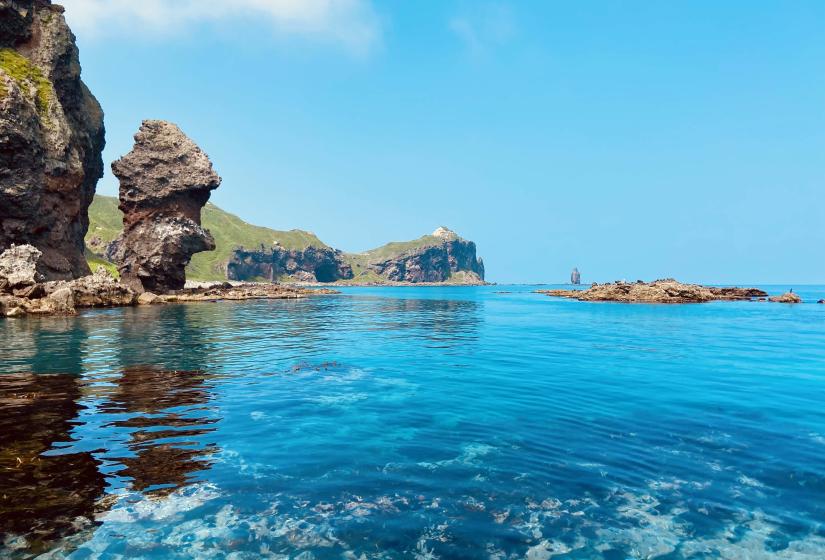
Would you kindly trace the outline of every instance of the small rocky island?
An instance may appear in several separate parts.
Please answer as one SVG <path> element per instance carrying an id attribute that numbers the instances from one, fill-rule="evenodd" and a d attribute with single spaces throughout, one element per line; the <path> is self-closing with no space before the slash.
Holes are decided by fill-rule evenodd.
<path id="1" fill-rule="evenodd" d="M 673 279 L 663 279 L 648 283 L 640 281 L 634 283 L 622 282 L 595 284 L 584 290 L 540 290 L 536 292 L 552 296 L 594 302 L 655 303 L 703 303 L 713 301 L 746 301 L 768 297 L 768 293 L 755 288 L 724 287 L 723 288 L 681 283 Z"/>

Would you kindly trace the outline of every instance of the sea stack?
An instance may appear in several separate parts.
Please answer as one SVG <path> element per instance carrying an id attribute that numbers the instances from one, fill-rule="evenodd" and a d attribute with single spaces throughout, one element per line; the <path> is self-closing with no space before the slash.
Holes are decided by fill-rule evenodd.
<path id="1" fill-rule="evenodd" d="M 102 152 L 104 145 L 103 113 L 96 99 L 81 80 L 79 58 L 74 36 L 65 21 L 62 7 L 45 0 L 0 0 L 0 170 L 0 253 L 14 245 L 32 245 L 42 253 L 37 265 L 45 280 L 64 280 L 88 275 L 90 271 L 84 256 L 84 237 L 88 228 L 88 208 L 93 198 L 97 182 L 103 174 Z"/>
<path id="2" fill-rule="evenodd" d="M 185 268 L 194 253 L 215 249 L 215 243 L 210 233 L 201 227 L 201 209 L 208 202 L 211 192 L 222 183 L 207 155 L 175 125 L 166 121 L 146 120 L 136 135 L 134 148 L 130 153 L 112 164 L 113 173 L 120 180 L 119 207 L 124 215 L 124 230 L 115 242 L 114 256 L 119 268 L 122 281 L 138 292 L 166 293 L 182 289 L 185 283 Z"/>
<path id="3" fill-rule="evenodd" d="M 571 284 L 576 285 L 580 285 L 581 283 L 581 276 L 578 268 L 574 268 L 571 274 Z"/>

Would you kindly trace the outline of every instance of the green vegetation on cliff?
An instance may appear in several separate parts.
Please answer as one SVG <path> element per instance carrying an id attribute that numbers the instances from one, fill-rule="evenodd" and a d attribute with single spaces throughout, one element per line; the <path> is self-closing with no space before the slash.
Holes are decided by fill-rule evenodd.
<path id="1" fill-rule="evenodd" d="M 25 57 L 14 50 L 9 48 L 0 49 L 0 69 L 17 83 L 21 90 L 25 92 L 27 88 L 35 87 L 35 97 L 38 113 L 43 117 L 47 115 L 53 94 L 53 88 L 51 82 L 42 74 L 41 70 Z M 0 80 L 0 98 L 4 98 L 8 93 L 4 84 Z"/>
<path id="2" fill-rule="evenodd" d="M 202 211 L 202 224 L 205 229 L 209 230 L 216 242 L 217 250 L 195 254 L 187 270 L 187 278 L 194 280 L 225 280 L 225 267 L 234 248 L 241 246 L 251 250 L 263 245 L 266 249 L 277 243 L 287 249 L 305 249 L 310 246 L 324 248 L 328 247 L 312 233 L 299 230 L 283 231 L 248 224 L 236 216 L 222 210 L 209 202 Z M 122 228 L 122 215 L 118 207 L 117 198 L 97 195 L 89 209 L 90 226 L 86 239 L 87 246 L 96 257 L 102 257 L 106 246 L 118 236 Z"/>

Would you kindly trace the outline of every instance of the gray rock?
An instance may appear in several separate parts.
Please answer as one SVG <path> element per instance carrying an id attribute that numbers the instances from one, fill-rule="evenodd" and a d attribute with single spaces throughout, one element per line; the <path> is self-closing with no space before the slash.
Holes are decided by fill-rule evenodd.
<path id="1" fill-rule="evenodd" d="M 37 269 L 38 263 L 42 255 L 41 251 L 30 245 L 13 245 L 0 255 L 0 284 L 4 287 L 4 291 L 11 291 L 31 287 L 44 279 Z"/>
<path id="2" fill-rule="evenodd" d="M 571 284 L 576 285 L 580 285 L 581 283 L 581 276 L 579 271 L 578 268 L 574 268 L 571 274 Z"/>
<path id="3" fill-rule="evenodd" d="M 88 207 L 92 200 L 98 179 L 103 175 L 102 151 L 104 146 L 103 113 L 97 101 L 80 79 L 79 56 L 74 37 L 65 21 L 62 7 L 51 4 L 50 0 L 0 0 L 0 170 L 0 252 L 14 244 L 31 244 L 43 252 L 38 267 L 48 280 L 77 278 L 90 273 L 84 255 L 84 237 L 88 228 Z"/>
<path id="4" fill-rule="evenodd" d="M 215 249 L 215 244 L 211 235 L 201 227 L 201 208 L 209 201 L 210 193 L 222 183 L 206 154 L 175 125 L 166 121 L 146 120 L 136 135 L 134 148 L 130 153 L 112 164 L 113 171 L 120 181 L 120 209 L 124 214 L 124 230 L 114 244 L 113 257 L 118 264 L 122 282 L 139 292 L 148 291 L 160 294 L 182 289 L 185 284 L 185 268 L 194 253 Z"/>

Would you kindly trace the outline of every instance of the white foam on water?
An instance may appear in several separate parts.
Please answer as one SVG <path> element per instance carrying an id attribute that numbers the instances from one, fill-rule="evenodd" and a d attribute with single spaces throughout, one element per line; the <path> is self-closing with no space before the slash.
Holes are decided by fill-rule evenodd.
<path id="1" fill-rule="evenodd" d="M 166 520 L 199 507 L 206 503 L 221 496 L 220 490 L 213 483 L 201 483 L 177 491 L 164 498 L 154 498 L 132 493 L 122 495 L 113 509 L 101 515 L 99 519 L 106 523 L 132 523 L 142 519 L 161 520 Z"/>
<path id="2" fill-rule="evenodd" d="M 749 477 L 743 474 L 736 478 L 738 482 L 743 485 L 755 488 L 763 488 L 766 486 L 761 482 L 754 478 Z"/>

